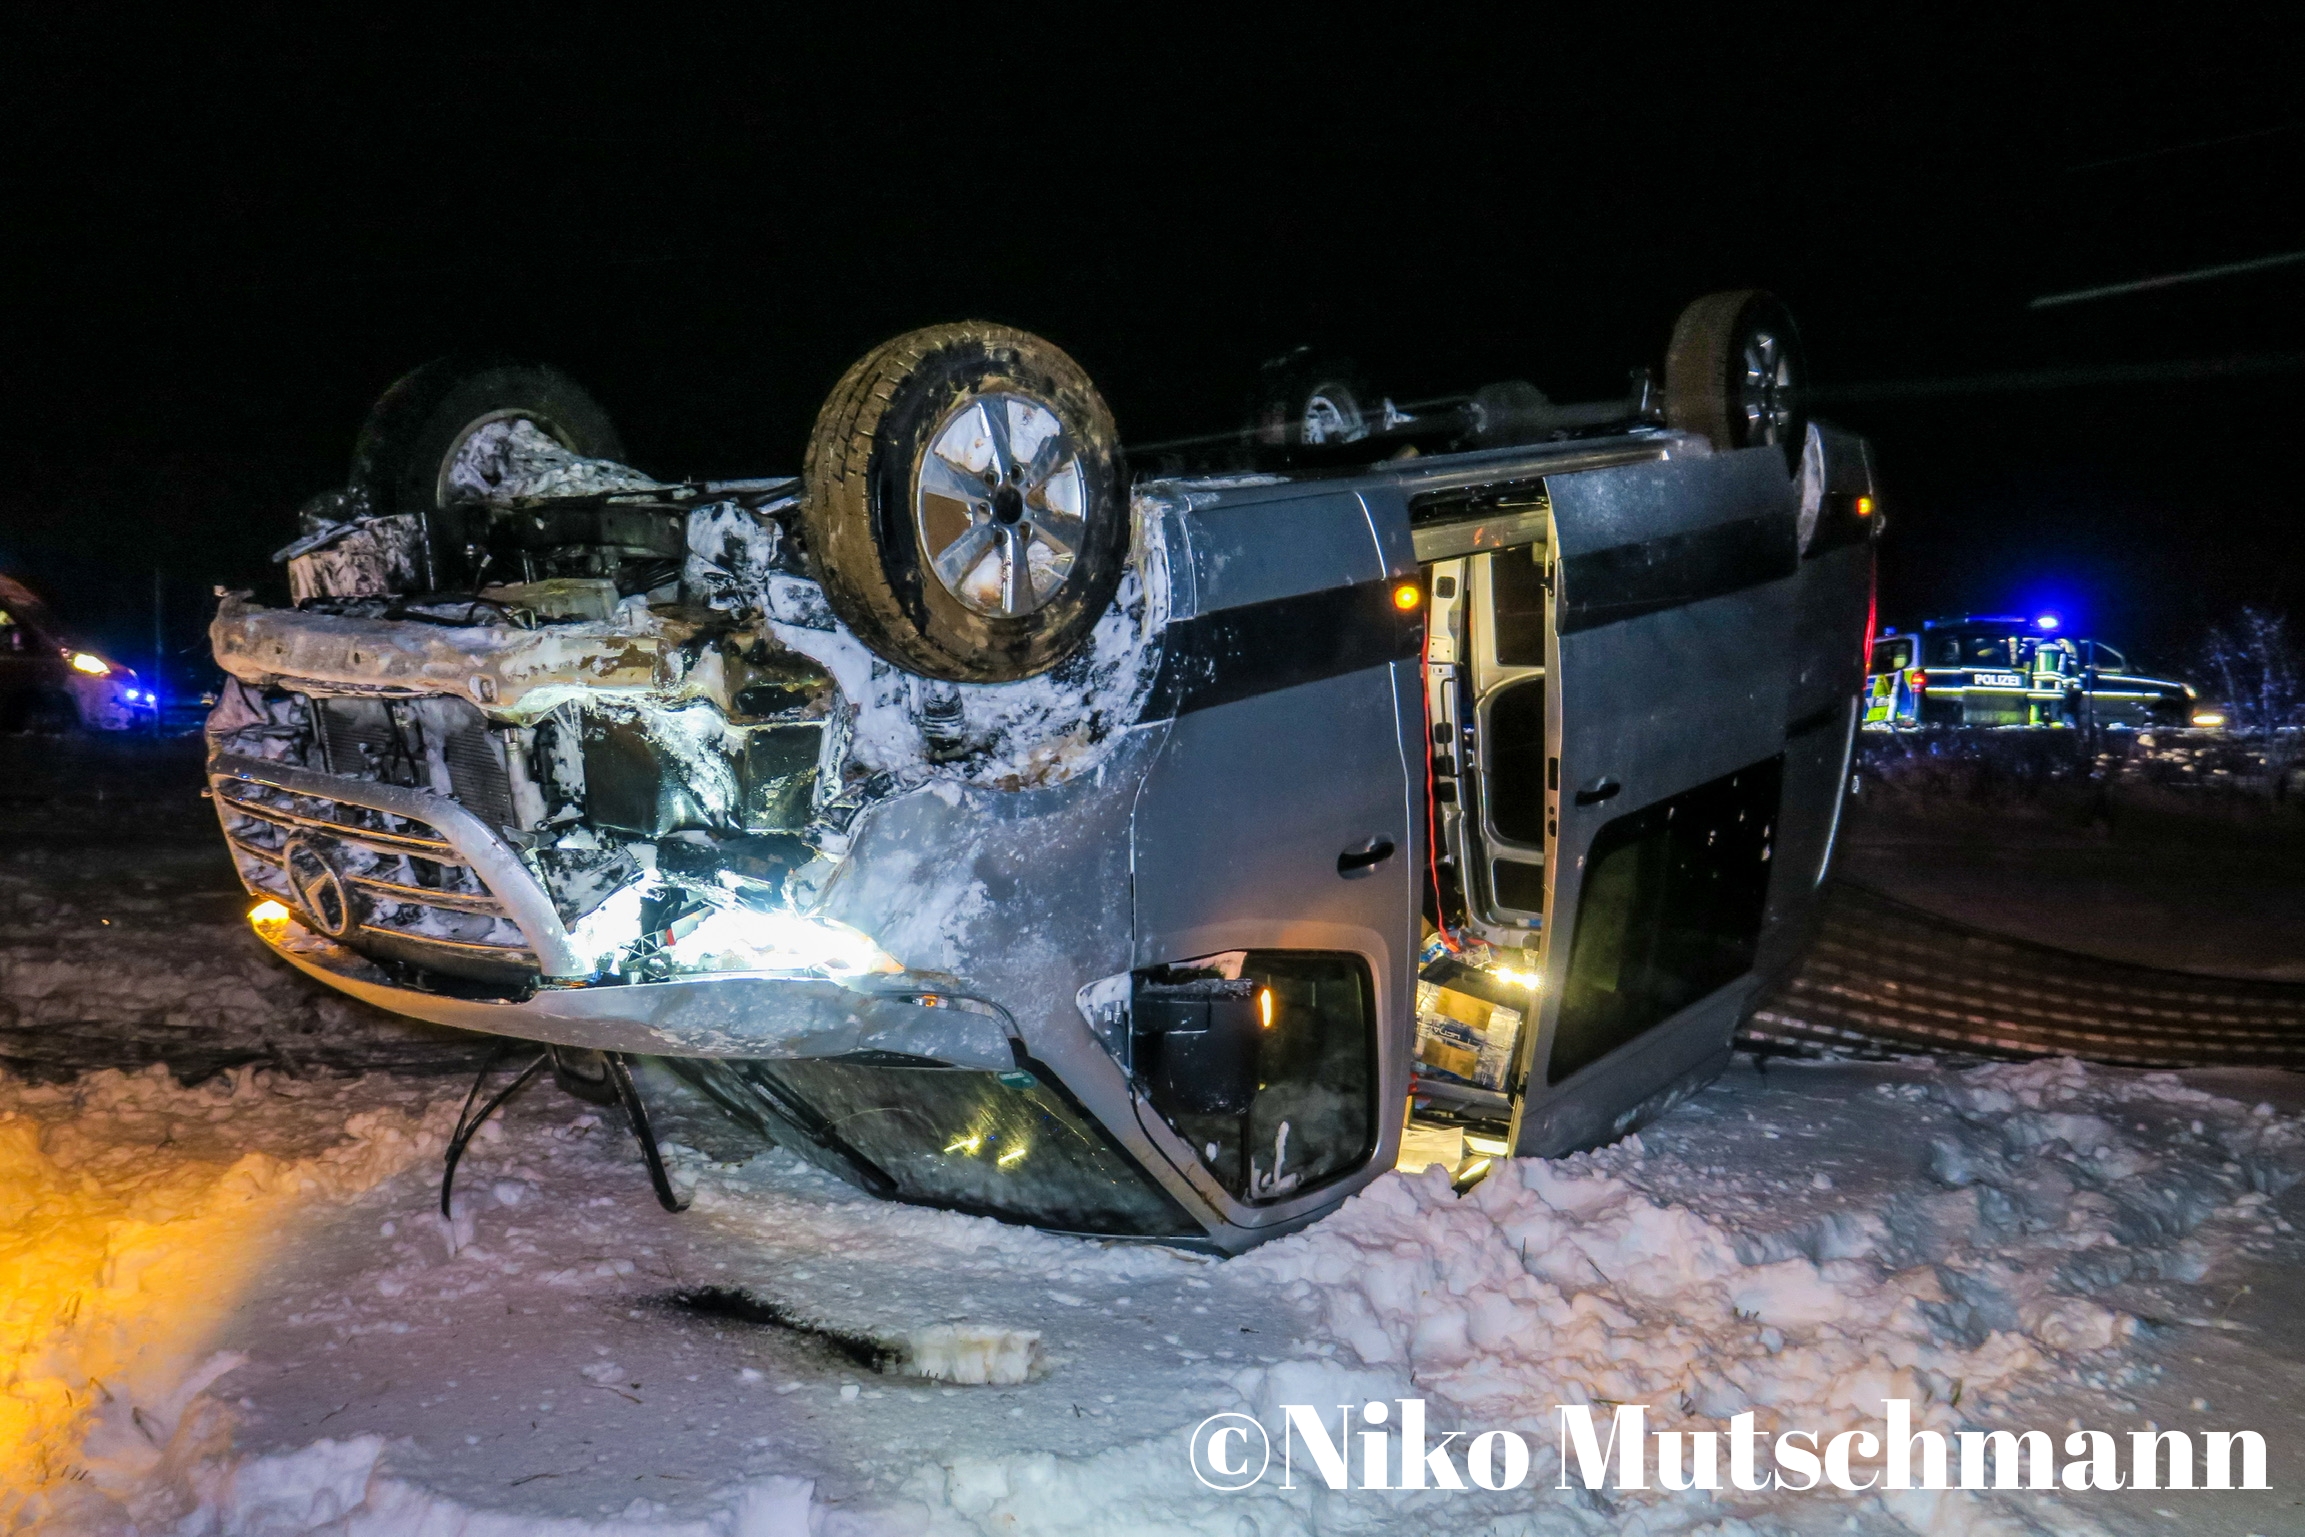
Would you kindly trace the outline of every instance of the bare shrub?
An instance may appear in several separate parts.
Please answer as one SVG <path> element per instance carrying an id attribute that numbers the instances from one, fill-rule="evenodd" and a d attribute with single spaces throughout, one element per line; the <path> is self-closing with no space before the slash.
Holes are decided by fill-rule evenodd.
<path id="1" fill-rule="evenodd" d="M 2197 651 L 2200 675 L 2212 681 L 2227 712 L 2229 730 L 2252 734 L 2270 734 L 2300 725 L 2299 664 L 2285 614 L 2246 605 L 2232 621 L 2209 628 Z"/>

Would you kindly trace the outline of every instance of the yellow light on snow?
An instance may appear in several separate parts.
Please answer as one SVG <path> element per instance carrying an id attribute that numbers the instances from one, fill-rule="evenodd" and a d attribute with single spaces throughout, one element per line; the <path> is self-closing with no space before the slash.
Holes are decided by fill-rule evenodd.
<path id="1" fill-rule="evenodd" d="M 2222 712 L 2212 711 L 2198 711 L 2191 716 L 2191 724 L 2196 727 L 2220 727 L 2225 725 L 2227 718 Z"/>
<path id="2" fill-rule="evenodd" d="M 1001 1154 L 996 1161 L 996 1167 L 1006 1168 L 1022 1160 L 1028 1154 L 1029 1146 L 1021 1144 Z"/>
<path id="3" fill-rule="evenodd" d="M 266 926 L 282 923 L 290 917 L 290 911 L 285 905 L 275 900 L 267 899 L 256 904 L 248 913 L 249 920 L 253 925 Z"/>
<path id="4" fill-rule="evenodd" d="M 945 1154 L 962 1153 L 973 1156 L 981 1150 L 985 1137 L 981 1131 L 957 1140 L 944 1149 Z"/>
<path id="5" fill-rule="evenodd" d="M 133 1459 L 147 1440 L 167 1444 L 181 1403 L 188 1383 L 230 1358 L 215 1355 L 273 1274 L 277 1248 L 348 1200 L 411 1166 L 426 1146 L 420 1121 L 393 1108 L 360 1137 L 357 1156 L 296 1156 L 226 1144 L 204 1152 L 198 1137 L 150 1135 L 155 1113 L 163 1127 L 205 1128 L 210 1108 L 171 1085 L 112 1107 L 100 1096 L 69 1112 L 22 1108 L 0 1127 L 0 1208 L 6 1211 L 0 1263 L 0 1473 L 10 1514 L 74 1508 L 147 1464 Z M 116 1165 L 96 1149 L 133 1147 L 141 1136 L 143 1155 Z"/>
<path id="6" fill-rule="evenodd" d="M 108 676 L 113 669 L 107 662 L 94 654 L 83 652 L 74 652 L 70 658 L 70 665 L 77 671 L 94 676 Z"/>
<path id="7" fill-rule="evenodd" d="M 1274 996 L 1270 987 L 1259 990 L 1258 1003 L 1262 1028 L 1269 1029 L 1273 1027 L 1275 1012 Z"/>

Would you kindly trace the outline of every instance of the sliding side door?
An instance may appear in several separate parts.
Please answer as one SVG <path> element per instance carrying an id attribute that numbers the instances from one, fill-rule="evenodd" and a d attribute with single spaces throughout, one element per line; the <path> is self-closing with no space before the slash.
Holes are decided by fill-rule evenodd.
<path id="1" fill-rule="evenodd" d="M 1551 477 L 1544 832 L 1547 846 L 1543 973 L 1537 1028 L 1525 1033 L 1513 1141 L 1519 1154 L 1554 1153 L 1607 1140 L 1648 1119 L 1716 1072 L 1749 992 L 1766 908 L 1780 798 L 1793 590 L 1798 561 L 1795 495 L 1783 456 L 1771 448 Z"/>

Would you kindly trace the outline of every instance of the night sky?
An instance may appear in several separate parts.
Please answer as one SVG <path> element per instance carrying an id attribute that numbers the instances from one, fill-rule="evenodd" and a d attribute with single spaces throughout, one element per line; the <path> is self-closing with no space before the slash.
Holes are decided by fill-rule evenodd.
<path id="1" fill-rule="evenodd" d="M 572 22 L 569 12 L 470 7 L 456 22 L 376 8 L 300 8 L 155 32 L 148 12 L 92 7 L 4 23 L 5 241 L 13 256 L 0 367 L 0 563 L 47 587 L 82 633 L 139 666 L 150 656 L 153 571 L 163 572 L 173 646 L 196 648 L 212 584 L 265 586 L 300 500 L 340 480 L 368 404 L 403 370 L 450 350 L 512 351 L 560 364 L 607 404 L 637 465 L 665 477 L 791 472 L 824 391 L 857 354 L 906 327 L 976 315 L 1043 332 L 1085 363 L 1134 442 L 1235 425 L 1258 361 L 1302 341 L 1348 355 L 1398 399 L 1524 376 L 1560 400 L 1615 394 L 1631 365 L 1658 363 L 1679 306 L 1716 287 L 1767 286 L 1801 318 L 1820 386 L 1874 387 L 2056 369 L 2305 355 L 2305 266 L 2035 312 L 2033 296 L 2305 249 L 2305 36 L 2285 6 L 2073 10 L 2066 21 L 1887 27 L 1869 18 L 1822 27 L 1749 5 L 1572 34 L 1552 6 L 1477 25 L 1449 8 L 1303 8 L 1248 30 L 1150 7 L 1150 28 L 1017 7 L 763 9 L 746 31 Z M 1827 413 L 1875 438 L 1885 485 L 1883 617 L 2048 606 L 2145 660 L 2176 667 L 2202 624 L 2251 601 L 2305 612 L 2297 441 L 2305 424 L 2305 372 L 2239 378 L 1855 399 Z"/>

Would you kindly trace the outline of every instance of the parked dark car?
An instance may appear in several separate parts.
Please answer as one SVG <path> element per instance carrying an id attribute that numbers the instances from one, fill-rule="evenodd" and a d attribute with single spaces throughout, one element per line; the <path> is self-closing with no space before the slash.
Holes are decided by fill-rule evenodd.
<path id="1" fill-rule="evenodd" d="M 155 703 L 135 672 L 69 640 L 46 605 L 21 582 L 0 574 L 0 730 L 58 729 L 125 730 L 149 719 Z"/>

